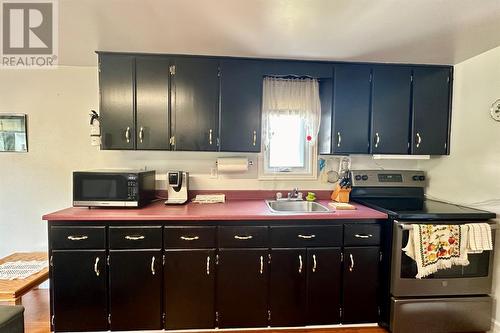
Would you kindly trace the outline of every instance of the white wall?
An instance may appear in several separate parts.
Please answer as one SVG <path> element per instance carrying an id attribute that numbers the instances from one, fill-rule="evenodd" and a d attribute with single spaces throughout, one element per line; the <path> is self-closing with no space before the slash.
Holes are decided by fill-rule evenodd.
<path id="1" fill-rule="evenodd" d="M 494 101 L 500 98 L 500 46 L 461 63 L 455 66 L 452 126 L 451 152 L 450 156 L 430 159 L 430 161 L 420 162 L 418 166 L 427 171 L 430 181 L 430 186 L 427 190 L 428 195 L 455 202 L 493 211 L 500 215 L 500 122 L 493 121 L 489 115 L 489 108 Z M 496 255 L 494 271 L 494 295 L 497 300 L 500 296 L 500 255 Z M 495 318 L 500 319 L 500 306 L 496 305 Z M 500 254 L 500 240 L 496 245 L 497 254 Z M 497 322 L 496 332 L 500 332 L 500 327 Z"/>
<path id="2" fill-rule="evenodd" d="M 52 70 L 0 70 L 0 112 L 28 113 L 28 127 L 29 153 L 0 153 L 0 257 L 14 251 L 46 250 L 46 223 L 41 221 L 42 215 L 71 205 L 71 171 L 76 170 L 123 167 L 156 169 L 163 176 L 168 169 L 185 170 L 191 172 L 191 189 L 290 189 L 295 186 L 304 189 L 330 189 L 332 184 L 324 184 L 318 181 L 258 181 L 256 165 L 247 173 L 232 179 L 222 175 L 217 179 L 209 179 L 210 168 L 215 167 L 215 158 L 222 155 L 231 156 L 238 154 L 171 152 L 111 151 L 101 151 L 89 145 L 89 109 L 98 109 L 98 92 L 97 71 L 95 67 L 60 67 Z M 368 157 L 353 157 L 353 166 L 360 168 L 376 166 Z M 416 162 L 387 162 L 381 162 L 388 168 L 416 167 Z M 157 181 L 158 188 L 165 188 L 165 180 Z M 250 153 L 249 157 L 256 161 L 258 155 Z"/>

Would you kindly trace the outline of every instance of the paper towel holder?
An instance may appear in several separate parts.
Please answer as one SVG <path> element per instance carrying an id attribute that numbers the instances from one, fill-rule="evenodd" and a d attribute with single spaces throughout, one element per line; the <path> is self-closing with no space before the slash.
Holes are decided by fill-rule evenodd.
<path id="1" fill-rule="evenodd" d="M 253 166 L 254 164 L 253 160 L 248 160 L 248 164 L 249 166 Z M 215 164 L 218 165 L 218 163 L 216 160 Z"/>

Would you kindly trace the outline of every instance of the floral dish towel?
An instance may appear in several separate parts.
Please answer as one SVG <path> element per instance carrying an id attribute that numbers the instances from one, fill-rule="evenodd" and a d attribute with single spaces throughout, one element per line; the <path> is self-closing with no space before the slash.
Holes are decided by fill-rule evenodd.
<path id="1" fill-rule="evenodd" d="M 449 268 L 453 265 L 460 265 L 465 266 L 469 265 L 467 249 L 468 233 L 468 227 L 465 225 L 438 225 L 412 224 L 413 228 L 409 231 L 409 237 L 408 242 L 403 251 L 417 263 L 417 273 L 416 278 L 420 279 L 436 272 L 440 269 L 444 269 Z"/>

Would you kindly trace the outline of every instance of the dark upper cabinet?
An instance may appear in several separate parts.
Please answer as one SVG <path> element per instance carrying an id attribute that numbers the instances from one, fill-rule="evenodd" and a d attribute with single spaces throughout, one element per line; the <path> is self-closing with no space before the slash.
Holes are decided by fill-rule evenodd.
<path id="1" fill-rule="evenodd" d="M 219 82 L 219 59 L 196 57 L 176 57 L 172 59 L 174 65 L 172 74 L 171 89 L 172 120 L 173 144 L 174 150 L 195 151 L 216 151 L 218 147 Z"/>
<path id="2" fill-rule="evenodd" d="M 99 61 L 100 110 L 101 144 L 101 149 L 119 149 L 123 150 L 135 148 L 135 130 L 134 107 L 134 72 L 135 62 L 133 56 L 110 54 L 99 54 Z"/>
<path id="3" fill-rule="evenodd" d="M 283 60 L 279 61 L 275 60 L 265 60 L 263 66 L 263 74 L 266 76 L 290 76 L 319 78 L 332 78 L 332 64 L 328 63 L 300 61 L 291 61 Z"/>
<path id="4" fill-rule="evenodd" d="M 261 118 L 262 96 L 262 84 L 263 80 L 262 67 L 262 61 L 227 59 L 221 60 L 221 88 L 220 151 L 249 152 L 260 152 L 261 148 Z"/>
<path id="5" fill-rule="evenodd" d="M 164 291 L 164 296 L 166 320 L 166 329 L 211 329 L 215 328 L 215 249 L 192 249 L 190 250 L 168 250 L 165 252 Z"/>
<path id="6" fill-rule="evenodd" d="M 378 154 L 409 154 L 409 133 L 411 93 L 411 68 L 399 66 L 373 66 L 372 93 L 372 116 L 371 139 L 371 153 Z"/>
<path id="7" fill-rule="evenodd" d="M 357 323 L 378 322 L 378 303 L 377 292 L 379 272 L 379 258 L 380 254 L 379 247 L 344 247 L 343 293 L 343 323 Z"/>
<path id="8" fill-rule="evenodd" d="M 109 307 L 111 321 L 110 326 L 110 330 L 157 330 L 162 329 L 162 315 L 161 311 L 162 289 L 162 257 L 161 250 L 110 250 L 109 271 Z"/>
<path id="9" fill-rule="evenodd" d="M 268 249 L 251 249 L 242 248 L 238 249 L 220 249 L 218 254 L 217 275 L 216 280 L 218 319 L 218 328 L 224 328 L 249 327 L 264 327 L 268 325 L 268 290 L 269 274 L 268 253 Z"/>
<path id="10" fill-rule="evenodd" d="M 52 255 L 52 307 L 54 318 L 54 325 L 53 330 L 58 332 L 71 331 L 108 331 L 108 317 L 106 292 L 107 278 L 105 250 L 87 250 L 65 251 L 53 250 Z"/>
<path id="11" fill-rule="evenodd" d="M 306 324 L 306 283 L 307 257 L 306 248 L 301 249 L 271 249 L 271 256 L 270 294 L 269 303 L 271 313 L 271 326 L 301 326 Z"/>
<path id="12" fill-rule="evenodd" d="M 168 150 L 170 147 L 169 141 L 170 137 L 169 128 L 169 58 L 152 56 L 150 57 L 136 57 L 136 135 L 137 149 L 150 150 Z"/>
<path id="13" fill-rule="evenodd" d="M 318 137 L 318 150 L 319 154 L 331 154 L 332 150 L 332 106 L 333 82 L 331 78 L 325 79 L 319 79 L 319 88 L 321 107 L 321 116 L 320 127 Z"/>
<path id="14" fill-rule="evenodd" d="M 371 67 L 367 65 L 336 65 L 334 69 L 334 75 L 333 114 L 332 153 L 341 154 L 353 153 L 356 154 L 367 154 L 369 150 L 370 101 L 371 79 Z"/>
<path id="15" fill-rule="evenodd" d="M 448 143 L 449 137 L 450 105 L 451 95 L 450 88 L 451 84 L 451 69 L 442 67 L 415 67 L 413 70 L 413 112 L 411 154 L 446 155 L 449 151 Z"/>
<path id="16" fill-rule="evenodd" d="M 340 322 L 341 292 L 341 248 L 309 248 L 307 251 L 307 324 L 312 325 L 325 325 L 336 324 Z"/>

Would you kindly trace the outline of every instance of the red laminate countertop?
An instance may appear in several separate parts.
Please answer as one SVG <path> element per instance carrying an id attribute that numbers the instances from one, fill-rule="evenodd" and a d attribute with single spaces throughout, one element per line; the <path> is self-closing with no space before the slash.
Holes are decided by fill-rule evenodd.
<path id="1" fill-rule="evenodd" d="M 329 200 L 318 200 L 318 202 L 329 208 L 331 212 L 321 213 L 311 213 L 297 214 L 275 213 L 271 212 L 263 199 L 245 200 L 228 200 L 224 203 L 207 204 L 189 203 L 182 205 L 164 205 L 163 201 L 153 203 L 142 208 L 88 208 L 74 207 L 65 209 L 42 216 L 43 220 L 54 221 L 135 221 L 139 220 L 150 221 L 193 221 L 254 220 L 280 220 L 321 219 L 387 219 L 387 214 L 378 211 L 359 204 L 353 203 L 357 210 L 335 210 L 328 205 Z"/>

